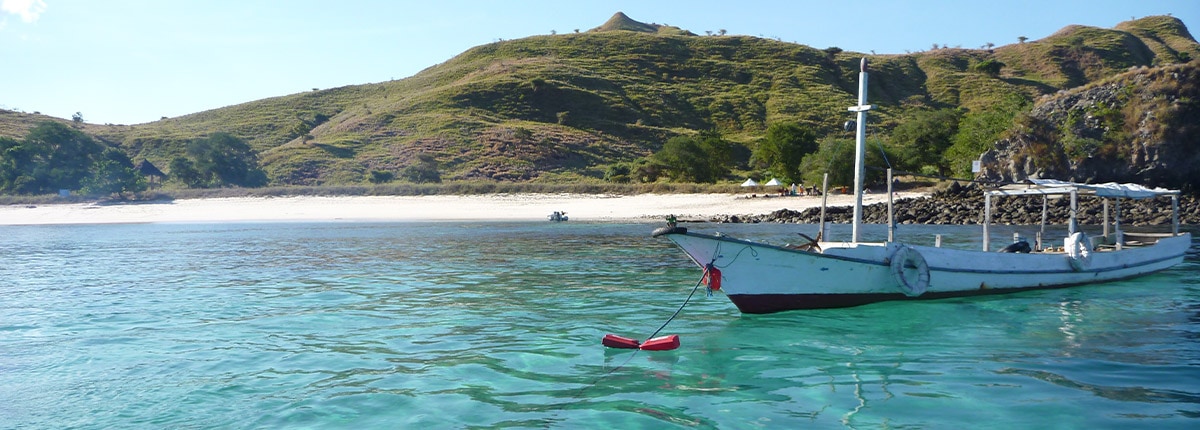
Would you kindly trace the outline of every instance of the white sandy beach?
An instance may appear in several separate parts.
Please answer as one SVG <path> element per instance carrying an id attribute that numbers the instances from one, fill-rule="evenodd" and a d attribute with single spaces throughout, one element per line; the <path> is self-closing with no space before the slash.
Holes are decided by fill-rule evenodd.
<path id="1" fill-rule="evenodd" d="M 821 197 L 749 197 L 745 194 L 647 194 L 630 196 L 566 194 L 495 194 L 491 195 L 445 196 L 261 197 L 194 199 L 183 199 L 167 202 L 128 204 L 65 204 L 0 206 L 0 225 L 229 222 L 250 221 L 434 221 L 475 220 L 544 221 L 552 211 L 566 211 L 572 221 L 651 221 L 673 214 L 682 219 L 723 215 L 765 214 L 780 209 L 800 210 L 821 205 Z M 853 196 L 830 194 L 828 206 L 848 206 L 853 204 Z M 886 201 L 886 194 L 864 195 L 864 205 Z M 900 193 L 899 198 L 924 195 L 920 193 Z"/>

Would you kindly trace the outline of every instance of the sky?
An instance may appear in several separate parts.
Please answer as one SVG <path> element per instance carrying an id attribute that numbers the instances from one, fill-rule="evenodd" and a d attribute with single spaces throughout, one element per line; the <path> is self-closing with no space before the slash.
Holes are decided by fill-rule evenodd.
<path id="1" fill-rule="evenodd" d="M 700 35 L 725 30 L 727 34 L 765 37 L 819 48 L 836 47 L 852 52 L 895 54 L 924 51 L 935 45 L 976 49 L 990 42 L 998 46 L 1016 43 L 1020 36 L 1037 41 L 1072 23 L 1107 28 L 1134 18 L 1169 14 L 1182 20 L 1195 37 L 1200 21 L 1200 0 L 930 0 L 926 1 L 882 0 L 836 1 L 584 0 L 378 0 L 0 0 L 0 108 L 70 119 L 77 111 L 87 123 L 138 124 L 273 97 L 320 89 L 401 79 L 448 60 L 474 46 L 537 35 L 562 34 L 598 27 L 619 11 L 640 22 L 673 25 Z"/>

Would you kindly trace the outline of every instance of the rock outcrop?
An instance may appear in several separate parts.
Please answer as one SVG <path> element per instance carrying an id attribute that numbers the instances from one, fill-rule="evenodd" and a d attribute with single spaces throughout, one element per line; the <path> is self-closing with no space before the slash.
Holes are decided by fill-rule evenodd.
<path id="1" fill-rule="evenodd" d="M 1050 178 L 1084 183 L 1127 182 L 1183 189 L 1192 193 L 1200 189 L 1200 145 L 1200 60 L 1184 64 L 1153 68 L 1138 68 L 1103 82 L 1043 98 L 1026 117 L 1019 117 L 1010 134 L 981 156 L 981 181 L 1015 182 L 1028 178 Z"/>
<path id="2" fill-rule="evenodd" d="M 963 186 L 955 182 L 948 189 L 937 192 L 926 198 L 905 199 L 894 202 L 894 210 L 897 224 L 934 224 L 945 225 L 982 224 L 984 203 L 983 191 L 976 185 Z M 1035 196 L 993 198 L 992 225 L 1036 225 L 1041 222 L 1042 198 Z M 1170 199 L 1165 197 L 1148 200 L 1123 200 L 1121 208 L 1121 222 L 1126 225 L 1171 225 Z M 817 224 L 820 219 L 820 208 L 812 208 L 802 211 L 783 209 L 768 214 L 750 215 L 723 215 L 710 218 L 709 222 L 750 223 L 771 222 Z M 1103 199 L 1082 197 L 1078 200 L 1080 224 L 1100 225 L 1103 219 Z M 1180 223 L 1193 225 L 1200 224 L 1200 202 L 1194 196 L 1180 196 Z M 1052 199 L 1047 202 L 1047 224 L 1065 224 L 1069 218 L 1069 199 Z M 863 223 L 883 224 L 887 222 L 887 204 L 876 204 L 863 207 Z M 852 217 L 852 209 L 848 207 L 831 207 L 826 209 L 826 222 L 849 223 Z M 1110 202 L 1110 216 L 1115 216 L 1115 204 Z"/>

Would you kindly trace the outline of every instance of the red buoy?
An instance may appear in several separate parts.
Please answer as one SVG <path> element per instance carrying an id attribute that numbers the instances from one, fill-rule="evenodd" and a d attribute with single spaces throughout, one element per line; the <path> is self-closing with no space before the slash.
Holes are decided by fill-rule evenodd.
<path id="1" fill-rule="evenodd" d="M 634 339 L 619 336 L 611 334 L 606 334 L 602 340 L 602 344 L 607 347 L 614 348 L 635 349 L 639 348 L 639 341 Z"/>
<path id="2" fill-rule="evenodd" d="M 647 340 L 646 342 L 640 345 L 640 349 L 645 350 L 659 351 L 664 350 L 672 350 L 678 348 L 680 345 L 679 335 L 669 335 Z"/>

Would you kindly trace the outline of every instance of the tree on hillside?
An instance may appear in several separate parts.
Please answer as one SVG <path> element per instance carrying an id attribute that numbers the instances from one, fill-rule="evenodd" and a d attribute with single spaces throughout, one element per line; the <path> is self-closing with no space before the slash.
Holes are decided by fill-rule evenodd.
<path id="1" fill-rule="evenodd" d="M 719 179 L 728 175 L 730 171 L 729 167 L 732 161 L 732 144 L 724 139 L 719 132 L 712 130 L 701 131 L 697 137 L 697 141 L 706 158 L 708 166 L 708 170 L 714 182 Z"/>
<path id="2" fill-rule="evenodd" d="M 1006 65 L 1002 62 L 991 59 L 987 59 L 972 66 L 972 69 L 976 71 L 992 77 L 998 77 L 1001 71 Z"/>
<path id="3" fill-rule="evenodd" d="M 818 146 L 815 133 L 810 129 L 795 123 L 776 123 L 769 126 L 765 137 L 754 150 L 752 156 L 757 167 L 769 169 L 773 175 L 780 177 L 788 182 L 794 182 L 801 179 L 801 163 L 805 156 L 818 150 Z"/>
<path id="4" fill-rule="evenodd" d="M 441 183 L 438 161 L 431 154 L 418 154 L 416 162 L 406 167 L 401 173 L 401 177 L 415 183 Z"/>
<path id="5" fill-rule="evenodd" d="M 829 173 L 829 186 L 848 186 L 853 184 L 854 168 L 855 143 L 853 139 L 826 138 L 819 142 L 817 151 L 805 156 L 801 165 L 804 175 L 804 183 L 814 186 L 820 186 L 824 174 Z M 895 154 L 885 154 L 880 151 L 882 142 L 877 139 L 868 139 L 866 143 L 865 164 L 866 165 L 864 183 L 868 188 L 875 184 L 881 184 L 885 182 L 887 164 L 883 157 L 893 158 Z"/>
<path id="6" fill-rule="evenodd" d="M 188 145 L 187 153 L 196 164 L 197 170 L 209 173 L 209 182 L 215 186 L 224 186 L 228 185 L 248 187 L 255 187 L 265 185 L 267 181 L 266 175 L 259 167 L 256 155 L 246 142 L 228 133 L 218 132 L 205 139 L 195 140 Z"/>
<path id="7" fill-rule="evenodd" d="M 186 157 L 178 157 L 170 161 L 169 167 L 169 178 L 189 188 L 202 188 L 206 186 L 204 177 L 195 167 L 194 163 Z"/>
<path id="8" fill-rule="evenodd" d="M 93 161 L 103 150 L 103 146 L 95 142 L 90 136 L 57 122 L 48 121 L 40 124 L 29 132 L 25 140 L 25 145 L 31 152 L 31 161 L 33 169 L 33 177 L 38 180 L 39 187 L 32 192 L 55 192 L 60 189 L 78 189 L 82 180 L 88 176 Z"/>
<path id="9" fill-rule="evenodd" d="M 618 183 L 651 183 L 656 182 L 663 173 L 665 169 L 663 165 L 656 161 L 654 156 L 650 156 L 633 161 L 615 163 L 607 168 L 604 175 L 604 179 L 609 182 Z"/>
<path id="10" fill-rule="evenodd" d="M 104 146 L 96 142 L 90 137 L 59 122 L 48 121 L 36 125 L 21 142 L 11 139 L 0 140 L 0 191 L 21 194 L 41 194 L 54 193 L 61 189 L 78 190 L 83 180 L 89 176 L 94 162 L 104 150 Z"/>
<path id="11" fill-rule="evenodd" d="M 23 187 L 23 183 L 31 178 L 21 176 L 23 172 L 23 160 L 25 156 L 21 147 L 22 143 L 15 139 L 4 137 L 0 137 L 0 191 L 7 192 L 14 192 L 18 189 Z"/>
<path id="12" fill-rule="evenodd" d="M 604 179 L 609 182 L 618 183 L 627 183 L 631 182 L 630 176 L 633 170 L 629 163 L 616 163 L 609 166 L 606 170 L 604 175 Z"/>
<path id="13" fill-rule="evenodd" d="M 58 122 L 48 121 L 38 125 L 28 133 L 22 142 L 10 138 L 0 139 L 0 192 L 24 194 L 51 194 L 61 189 L 78 190 L 91 195 L 120 194 L 127 192 L 137 192 L 145 189 L 145 178 L 134 167 L 127 155 L 119 149 L 101 144 L 79 131 Z"/>
<path id="14" fill-rule="evenodd" d="M 395 179 L 395 173 L 390 171 L 382 170 L 371 170 L 367 176 L 368 183 L 377 184 L 381 184 L 389 182 Z"/>
<path id="15" fill-rule="evenodd" d="M 716 178 L 712 172 L 707 153 L 697 139 L 689 136 L 676 136 L 671 138 L 666 142 L 661 150 L 653 155 L 654 162 L 663 166 L 667 175 L 674 180 L 693 182 L 715 182 Z"/>
<path id="16" fill-rule="evenodd" d="M 170 165 L 172 178 L 189 187 L 206 188 L 230 186 L 257 187 L 267 184 L 267 176 L 259 166 L 256 154 L 244 141 L 228 133 L 218 132 L 208 137 L 194 140 L 188 144 L 185 157 L 175 158 Z"/>
<path id="17" fill-rule="evenodd" d="M 892 130 L 890 138 L 892 146 L 900 153 L 899 167 L 912 171 L 948 176 L 952 169 L 944 154 L 953 142 L 953 136 L 957 133 L 960 111 L 953 109 L 942 109 L 938 110 L 921 110 L 906 118 Z"/>
<path id="18" fill-rule="evenodd" d="M 979 159 L 980 155 L 992 147 L 1013 124 L 1017 114 L 1029 110 L 1030 102 L 1019 95 L 1014 94 L 1004 98 L 1001 102 L 992 104 L 985 108 L 969 111 L 960 119 L 957 131 L 952 139 L 953 143 L 947 150 L 944 157 L 952 172 L 957 175 L 970 175 L 971 161 Z"/>
<path id="19" fill-rule="evenodd" d="M 95 161 L 92 167 L 90 176 L 83 181 L 82 191 L 89 195 L 115 195 L 119 198 L 123 198 L 125 193 L 131 193 L 143 191 L 147 188 L 147 179 L 138 172 L 132 162 L 125 153 L 115 148 L 109 147 Z"/>

